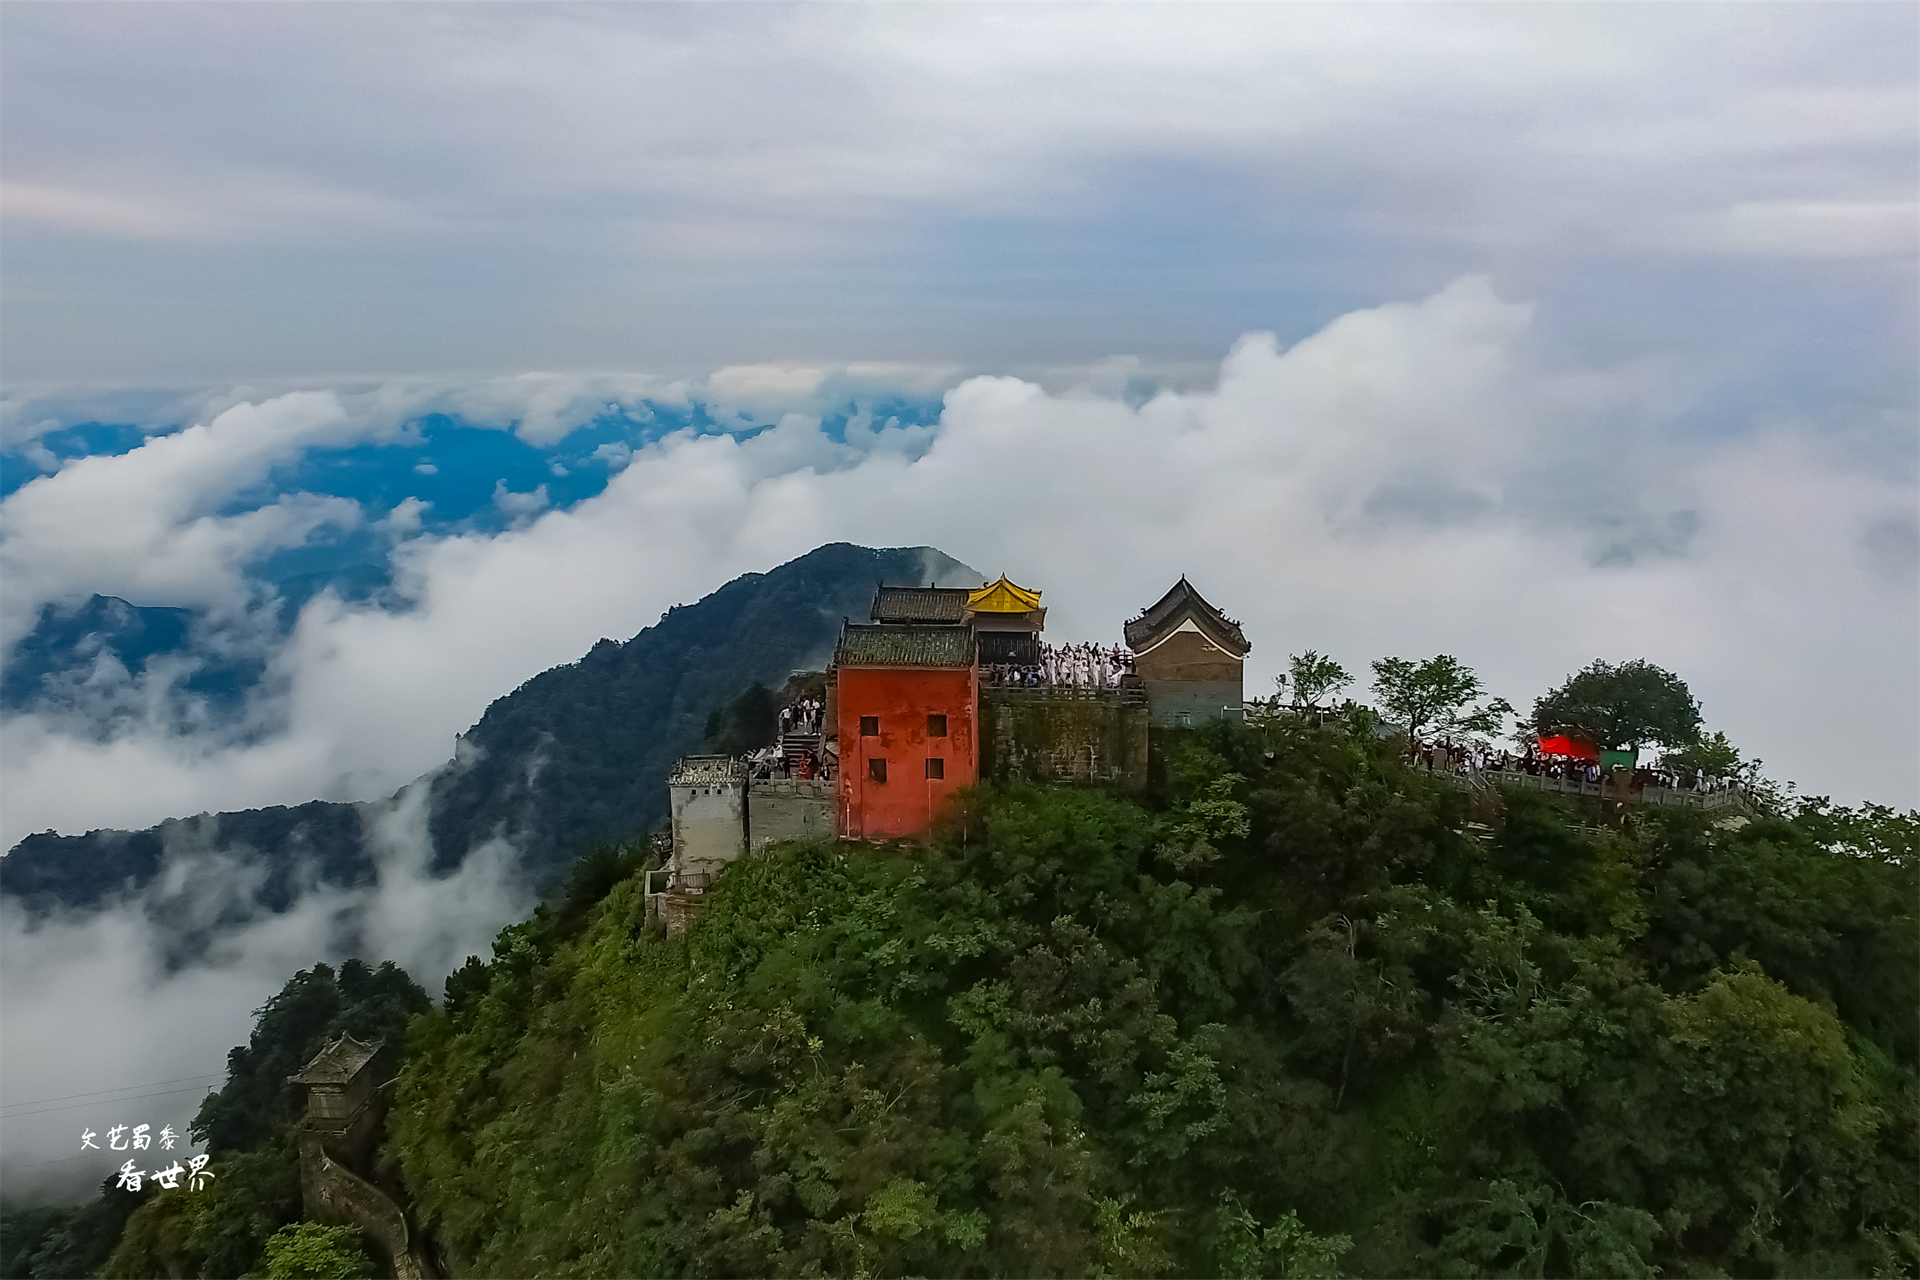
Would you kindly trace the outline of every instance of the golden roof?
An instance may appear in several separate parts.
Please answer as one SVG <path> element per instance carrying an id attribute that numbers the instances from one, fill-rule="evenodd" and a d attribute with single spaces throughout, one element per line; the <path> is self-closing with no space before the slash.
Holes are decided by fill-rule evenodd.
<path id="1" fill-rule="evenodd" d="M 1003 574 L 998 580 L 970 593 L 967 600 L 967 609 L 972 612 L 991 613 L 1025 613 L 1039 609 L 1041 592 L 1020 587 L 1012 582 Z"/>

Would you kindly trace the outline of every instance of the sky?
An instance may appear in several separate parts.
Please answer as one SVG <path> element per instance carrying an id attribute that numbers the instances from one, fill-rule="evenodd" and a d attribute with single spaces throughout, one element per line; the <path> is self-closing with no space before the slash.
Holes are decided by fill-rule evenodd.
<path id="1" fill-rule="evenodd" d="M 383 803 L 396 815 L 385 877 L 344 934 L 336 901 L 265 921 L 199 969 L 156 975 L 141 912 L 6 928 L 6 1104 L 215 1070 L 251 1009 L 301 964 L 407 938 L 425 880 L 404 783 L 438 764 L 493 697 L 722 584 L 834 540 L 934 547 L 1045 592 L 1050 633 L 1105 642 L 1182 572 L 1247 630 L 1250 694 L 1310 647 L 1363 674 L 1373 658 L 1453 653 L 1521 708 L 1591 659 L 1646 658 L 1683 675 L 1718 728 L 1779 778 L 1843 801 L 1920 805 L 1920 466 L 1915 351 L 1920 15 L 1911 5 L 49 5 L 13 2 L 0 21 L 0 648 L 96 593 L 195 611 L 197 649 L 138 674 L 101 659 L 0 727 L 0 841 L 320 797 Z M 484 882 L 481 858 L 439 933 L 408 955 L 427 984 L 525 905 Z M 18 1057 L 81 994 L 153 1041 L 153 1075 L 113 1064 L 97 1039 Z M 237 709 L 208 708 L 185 687 L 195 665 L 239 655 L 262 673 Z"/>

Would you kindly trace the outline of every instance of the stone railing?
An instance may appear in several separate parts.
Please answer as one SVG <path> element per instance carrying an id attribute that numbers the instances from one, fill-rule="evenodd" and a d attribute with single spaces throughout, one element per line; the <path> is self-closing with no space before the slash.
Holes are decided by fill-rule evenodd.
<path id="1" fill-rule="evenodd" d="M 1637 801 L 1645 805 L 1694 808 L 1709 812 L 1727 809 L 1749 810 L 1753 807 L 1751 799 L 1738 787 L 1726 787 L 1705 791 L 1648 786 L 1637 791 L 1633 794 Z"/>
<path id="2" fill-rule="evenodd" d="M 1599 797 L 1604 793 L 1600 783 L 1574 778 L 1557 778 L 1545 775 L 1536 775 L 1514 770 L 1480 770 L 1471 772 L 1453 774 L 1456 784 L 1465 787 L 1496 787 L 1509 786 L 1529 790 Z"/>
<path id="3" fill-rule="evenodd" d="M 752 778 L 751 783 L 751 795 L 756 796 L 788 796 L 831 800 L 835 794 L 835 783 L 832 778 L 818 775 L 808 780 L 796 776 L 784 778 Z"/>
<path id="4" fill-rule="evenodd" d="M 747 768 L 745 762 L 736 757 L 713 755 L 694 755 L 680 758 L 675 764 L 668 778 L 669 785 L 699 786 L 729 785 L 739 782 L 746 776 Z"/>
<path id="5" fill-rule="evenodd" d="M 1577 778 L 1558 778 L 1515 770 L 1481 770 L 1451 775 L 1456 785 L 1470 789 L 1509 787 L 1543 792 L 1594 797 L 1619 797 L 1619 792 L 1600 783 Z M 1708 813 L 1728 809 L 1752 811 L 1752 800 L 1739 788 L 1725 787 L 1704 791 L 1647 786 L 1633 788 L 1624 794 L 1628 802 L 1647 806 L 1689 808 Z"/>
<path id="6" fill-rule="evenodd" d="M 1065 684 L 982 684 L 982 694 L 1000 702 L 1026 701 L 1035 702 L 1083 702 L 1146 703 L 1147 697 L 1144 687 L 1136 682 L 1114 686 L 1096 686 Z"/>

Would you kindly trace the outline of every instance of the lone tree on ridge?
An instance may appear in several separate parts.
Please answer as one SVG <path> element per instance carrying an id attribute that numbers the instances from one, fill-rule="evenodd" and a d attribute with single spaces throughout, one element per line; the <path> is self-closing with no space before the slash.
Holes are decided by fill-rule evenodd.
<path id="1" fill-rule="evenodd" d="M 1535 701 L 1532 728 L 1543 736 L 1567 736 L 1587 742 L 1601 750 L 1636 751 L 1643 745 L 1656 744 L 1667 747 L 1685 747 L 1700 740 L 1701 709 L 1679 676 L 1637 658 L 1614 666 L 1599 658 Z"/>
<path id="2" fill-rule="evenodd" d="M 1283 687 L 1290 680 L 1293 689 L 1292 702 L 1296 707 L 1317 707 L 1323 697 L 1336 693 L 1352 683 L 1353 678 L 1336 660 L 1312 650 L 1290 657 L 1290 676 L 1276 678 L 1276 685 Z"/>
<path id="3" fill-rule="evenodd" d="M 1474 706 L 1487 692 L 1475 673 L 1452 656 L 1443 654 L 1419 663 L 1400 658 L 1386 658 L 1373 661 L 1373 689 L 1382 709 L 1392 719 L 1406 721 L 1409 747 L 1417 741 L 1423 728 L 1442 732 L 1490 736 L 1498 732 L 1505 716 L 1514 713 L 1514 708 L 1502 697 Z"/>

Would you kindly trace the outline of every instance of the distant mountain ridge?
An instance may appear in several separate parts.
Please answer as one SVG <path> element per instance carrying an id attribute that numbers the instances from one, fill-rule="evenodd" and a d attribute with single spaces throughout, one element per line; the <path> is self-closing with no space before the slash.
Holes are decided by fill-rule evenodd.
<path id="1" fill-rule="evenodd" d="M 825 546 L 765 573 L 742 575 L 692 605 L 677 606 L 629 641 L 602 640 L 578 661 L 543 672 L 494 702 L 462 739 L 459 757 L 429 774 L 433 871 L 450 872 L 478 846 L 502 838 L 517 848 L 516 873 L 531 886 L 543 886 L 593 842 L 644 833 L 666 818 L 665 775 L 676 757 L 698 749 L 707 713 L 757 679 L 777 686 L 795 668 L 824 661 L 844 616 L 864 616 L 877 582 L 977 583 L 978 572 L 931 547 L 872 549 L 842 543 Z M 99 830 L 75 837 L 44 833 L 23 839 L 0 863 L 0 892 L 33 910 L 97 908 L 152 884 L 182 851 L 223 850 L 266 865 L 254 902 L 268 911 L 284 911 L 308 884 L 348 887 L 369 884 L 376 873 L 366 827 L 369 805 L 319 802 L 170 820 L 142 832 Z M 137 648 L 146 621 L 108 605 L 102 619 L 119 624 L 114 643 Z"/>

